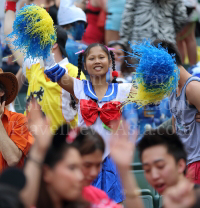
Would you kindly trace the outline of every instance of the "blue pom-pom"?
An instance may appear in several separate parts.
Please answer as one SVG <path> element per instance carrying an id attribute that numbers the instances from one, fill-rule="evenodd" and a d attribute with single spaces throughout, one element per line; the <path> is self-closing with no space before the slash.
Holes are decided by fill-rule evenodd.
<path id="1" fill-rule="evenodd" d="M 132 51 L 133 52 L 128 55 L 136 59 L 139 63 L 133 66 L 136 66 L 136 72 L 133 80 L 137 80 L 137 83 L 143 83 L 147 88 L 151 89 L 160 88 L 162 84 L 167 85 L 170 81 L 169 89 L 171 88 L 176 89 L 179 77 L 179 72 L 174 56 L 176 55 L 169 55 L 168 50 L 162 47 L 159 43 L 158 48 L 152 45 L 150 41 L 151 40 L 144 40 L 143 42 L 135 44 L 136 45 L 131 45 Z M 172 76 L 175 79 L 171 80 Z"/>
<path id="2" fill-rule="evenodd" d="M 174 56 L 169 54 L 167 49 L 163 48 L 160 43 L 157 48 L 151 44 L 150 40 L 144 40 L 144 41 L 131 45 L 132 53 L 130 51 L 128 56 L 137 60 L 138 64 L 133 64 L 137 72 L 133 72 L 134 76 L 133 77 L 133 85 L 136 90 L 130 93 L 129 97 L 127 99 L 126 103 L 133 102 L 137 103 L 140 107 L 152 104 L 157 105 L 161 100 L 170 95 L 170 93 L 176 89 L 178 85 L 179 75 L 179 70 L 176 63 Z"/>

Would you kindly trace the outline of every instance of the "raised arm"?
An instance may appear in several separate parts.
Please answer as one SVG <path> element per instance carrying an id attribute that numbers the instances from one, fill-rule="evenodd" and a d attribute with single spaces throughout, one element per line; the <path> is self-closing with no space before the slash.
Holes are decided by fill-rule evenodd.
<path id="1" fill-rule="evenodd" d="M 66 72 L 64 75 L 60 80 L 59 82 L 58 80 L 58 83 L 61 87 L 67 91 L 73 96 L 75 97 L 74 93 L 74 89 L 73 88 L 74 82 L 73 78 L 68 75 Z"/>
<path id="2" fill-rule="evenodd" d="M 68 72 L 63 68 L 56 63 L 54 58 L 54 54 L 51 54 L 48 58 L 44 60 L 45 71 L 44 72 L 47 76 L 52 82 L 57 82 L 61 87 L 67 91 L 73 96 L 75 97 L 74 92 L 74 81 L 72 77 L 68 75 Z"/>
<path id="3" fill-rule="evenodd" d="M 124 188 L 126 196 L 125 204 L 127 208 L 132 208 L 133 206 L 137 208 L 144 208 L 143 202 L 139 196 L 139 188 L 138 188 L 136 180 L 133 174 L 131 173 L 130 168 L 131 163 L 133 158 L 135 141 L 137 137 L 137 132 L 135 131 L 132 136 L 131 134 L 131 142 L 128 137 L 129 133 L 127 124 L 123 121 L 117 131 L 113 135 L 111 139 L 111 156 L 116 164 L 120 174 L 120 177 L 122 181 Z M 115 122 L 113 125 L 115 126 Z"/>
<path id="4" fill-rule="evenodd" d="M 6 36 L 12 32 L 12 29 L 13 23 L 15 19 L 15 12 L 10 10 L 8 10 L 8 12 L 7 10 L 5 14 L 4 25 L 4 35 Z M 12 52 L 14 57 L 16 60 L 16 61 L 21 68 L 23 63 L 24 58 L 22 53 L 19 51 L 13 51 L 13 47 L 14 48 L 12 44 L 12 40 L 10 40 L 7 38 L 6 37 L 6 41 L 8 41 L 8 45 Z M 12 1 L 16 2 L 19 0 L 6 0 L 8 1 Z"/>
<path id="5" fill-rule="evenodd" d="M 19 86 L 18 88 L 18 92 L 19 92 L 24 83 L 26 78 L 25 77 L 22 72 L 22 66 L 24 59 L 23 55 L 19 50 L 15 52 L 16 51 L 12 50 L 14 48 L 12 44 L 12 40 L 8 40 L 8 38 L 6 38 L 6 42 L 7 40 L 9 44 L 8 45 L 11 50 L 16 61 L 20 67 L 20 69 L 16 75 L 18 82 Z M 10 10 L 8 11 L 7 11 L 5 15 L 4 26 L 4 35 L 6 36 L 12 32 L 12 26 L 15 19 L 15 12 Z M 19 0 L 12 0 L 16 2 Z"/>
<path id="6" fill-rule="evenodd" d="M 34 135 L 35 141 L 35 142 L 30 151 L 28 160 L 27 161 L 24 169 L 24 173 L 26 177 L 27 183 L 26 181 L 26 185 L 24 188 L 21 192 L 20 195 L 26 208 L 29 208 L 35 205 L 37 200 L 40 185 L 42 170 L 42 165 L 48 148 L 51 143 L 52 139 L 52 135 L 51 134 L 48 120 L 44 117 L 43 116 L 39 106 L 34 99 L 31 103 L 30 115 L 29 120 L 29 128 L 33 135 Z"/>

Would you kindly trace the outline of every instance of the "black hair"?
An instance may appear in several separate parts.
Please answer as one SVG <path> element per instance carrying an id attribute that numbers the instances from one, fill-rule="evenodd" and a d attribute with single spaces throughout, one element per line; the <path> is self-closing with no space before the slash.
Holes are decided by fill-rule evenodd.
<path id="1" fill-rule="evenodd" d="M 90 128 L 81 128 L 79 133 L 74 142 L 73 141 L 73 146 L 77 148 L 82 156 L 85 155 L 93 153 L 97 150 L 100 150 L 103 154 L 105 150 L 105 145 L 103 140 L 101 136 L 96 132 Z"/>
<path id="2" fill-rule="evenodd" d="M 135 72 L 135 68 L 134 64 L 136 64 L 139 62 L 136 59 L 132 58 L 128 57 L 130 56 L 125 56 L 124 59 L 123 64 L 122 62 L 121 68 L 120 70 L 124 77 L 127 77 L 125 76 L 132 74 L 130 73 Z M 117 45 L 121 47 L 124 52 L 124 53 L 128 53 L 129 52 L 127 47 L 120 41 L 110 41 L 108 44 L 109 47 L 117 46 Z"/>
<path id="3" fill-rule="evenodd" d="M 77 79 L 80 79 L 80 77 L 82 69 L 82 58 L 84 58 L 84 63 L 86 63 L 86 59 L 89 53 L 91 48 L 98 46 L 102 48 L 102 50 L 107 54 L 109 61 L 111 58 L 112 62 L 112 70 L 115 71 L 115 59 L 114 54 L 113 52 L 108 50 L 108 49 L 105 45 L 98 43 L 92 43 L 94 44 L 90 44 L 84 52 L 79 54 L 78 61 L 78 72 Z M 116 83 L 117 82 L 116 79 L 118 77 L 114 77 L 112 81 L 112 83 Z"/>
<path id="4" fill-rule="evenodd" d="M 23 208 L 25 207 L 22 202 L 19 195 L 19 190 L 16 189 L 11 186 L 5 184 L 1 184 L 0 187 L 0 208 Z"/>
<path id="5" fill-rule="evenodd" d="M 156 39 L 152 44 L 156 47 L 158 47 L 159 43 L 163 48 L 167 49 L 169 54 L 171 55 L 175 55 L 176 64 L 178 65 L 182 65 L 181 57 L 177 47 L 176 46 L 176 45 L 171 42 L 170 42 L 166 40 L 164 40 Z"/>
<path id="6" fill-rule="evenodd" d="M 154 146 L 161 145 L 165 146 L 167 148 L 167 152 L 174 157 L 175 161 L 178 162 L 182 159 L 186 162 L 187 160 L 187 154 L 186 152 L 183 144 L 179 138 L 177 134 L 173 134 L 163 129 L 159 130 L 151 130 L 145 133 L 145 134 L 139 143 L 138 146 L 140 156 L 140 160 L 141 159 L 143 152 L 147 149 Z"/>
<path id="7" fill-rule="evenodd" d="M 71 99 L 70 103 L 70 107 L 71 107 L 75 110 L 77 110 L 76 103 L 76 101 L 72 95 L 70 94 Z"/>

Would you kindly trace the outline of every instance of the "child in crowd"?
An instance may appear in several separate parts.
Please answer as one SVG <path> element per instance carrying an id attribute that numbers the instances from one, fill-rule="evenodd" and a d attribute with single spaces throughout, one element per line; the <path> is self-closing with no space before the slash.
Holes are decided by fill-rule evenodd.
<path id="1" fill-rule="evenodd" d="M 56 71 L 53 76 L 51 67 L 56 63 L 51 55 L 46 61 L 45 59 L 46 68 L 45 72 L 52 81 L 58 81 L 58 84 L 67 91 L 71 93 L 78 102 L 78 126 L 90 126 L 102 136 L 106 145 L 104 156 L 104 160 L 101 172 L 97 180 L 92 184 L 106 191 L 109 197 L 119 203 L 124 200 L 124 195 L 119 191 L 122 189 L 116 168 L 109 155 L 110 153 L 109 147 L 110 143 L 110 132 L 109 128 L 112 128 L 110 122 L 114 120 L 120 121 L 121 114 L 120 112 L 121 104 L 128 96 L 132 86 L 131 83 L 120 84 L 116 83 L 117 73 L 115 70 L 115 66 L 114 53 L 105 46 L 97 43 L 90 45 L 84 52 L 80 52 L 78 68 L 79 70 L 77 79 L 70 77 L 61 67 L 61 71 Z M 84 67 L 90 76 L 90 81 L 83 81 L 79 80 L 82 67 L 82 58 L 84 55 Z M 113 83 L 108 84 L 106 81 L 106 74 L 111 63 L 112 59 L 113 77 Z M 110 173 L 112 173 L 112 177 L 110 177 Z M 56 66 L 52 68 L 54 70 Z"/>

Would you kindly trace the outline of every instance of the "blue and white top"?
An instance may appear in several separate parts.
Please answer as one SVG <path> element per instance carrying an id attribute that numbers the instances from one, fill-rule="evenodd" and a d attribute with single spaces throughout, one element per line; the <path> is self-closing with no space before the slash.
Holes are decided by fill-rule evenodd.
<path id="1" fill-rule="evenodd" d="M 98 99 L 90 81 L 86 80 L 82 81 L 74 78 L 74 93 L 76 97 L 79 101 L 78 106 L 78 126 L 86 126 L 85 122 L 82 116 L 80 109 L 80 103 L 81 99 L 87 100 L 91 100 L 91 99 L 95 100 L 99 107 L 100 108 L 105 104 L 110 101 L 115 101 L 124 102 L 125 100 L 128 96 L 130 92 L 132 85 L 131 83 L 120 84 L 116 83 L 110 83 L 108 87 L 107 91 L 102 100 L 98 100 Z M 104 140 L 105 144 L 105 149 L 104 158 L 108 156 L 110 152 L 109 146 L 110 142 L 110 138 L 111 132 L 107 129 L 105 127 L 99 116 L 95 122 L 91 127 L 92 128 L 101 135 Z"/>

